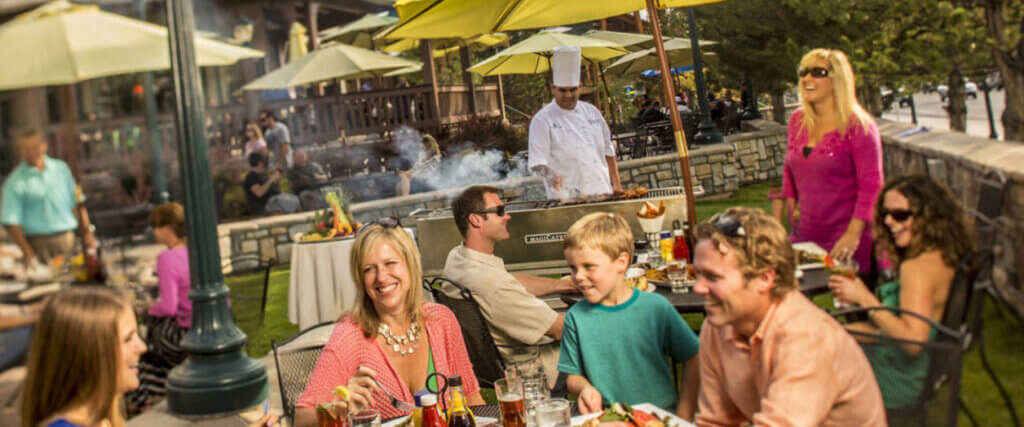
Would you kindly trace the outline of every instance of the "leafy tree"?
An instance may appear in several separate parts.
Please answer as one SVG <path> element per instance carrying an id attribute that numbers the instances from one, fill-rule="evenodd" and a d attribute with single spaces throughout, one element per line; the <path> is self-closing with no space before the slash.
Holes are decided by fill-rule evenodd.
<path id="1" fill-rule="evenodd" d="M 1017 0 L 972 0 L 969 4 L 983 10 L 985 28 L 987 35 L 987 42 L 994 62 L 1002 77 L 1005 87 L 1006 106 L 1002 116 L 1006 140 L 1024 141 L 1024 2 Z"/>

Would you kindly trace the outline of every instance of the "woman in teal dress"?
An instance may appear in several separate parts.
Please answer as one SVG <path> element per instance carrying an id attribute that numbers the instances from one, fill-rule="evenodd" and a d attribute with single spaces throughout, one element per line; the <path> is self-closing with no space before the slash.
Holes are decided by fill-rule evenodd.
<path id="1" fill-rule="evenodd" d="M 876 294 L 871 292 L 861 280 L 834 275 L 830 279 L 830 287 L 839 301 L 865 307 L 890 306 L 920 314 L 936 322 L 941 321 L 955 273 L 955 267 L 960 260 L 970 255 L 973 246 L 962 219 L 962 212 L 948 190 L 927 176 L 915 175 L 894 178 L 881 190 L 873 222 L 874 232 L 880 255 L 884 254 L 895 264 L 896 280 L 879 286 Z M 865 351 L 872 364 L 887 408 L 901 408 L 912 404 L 920 393 L 928 365 L 928 358 L 919 344 L 866 346 Z M 871 310 L 867 321 L 848 324 L 848 330 L 884 335 L 903 340 L 922 342 L 935 338 L 930 324 L 911 316 L 887 310 Z M 869 339 L 856 334 L 857 339 Z"/>

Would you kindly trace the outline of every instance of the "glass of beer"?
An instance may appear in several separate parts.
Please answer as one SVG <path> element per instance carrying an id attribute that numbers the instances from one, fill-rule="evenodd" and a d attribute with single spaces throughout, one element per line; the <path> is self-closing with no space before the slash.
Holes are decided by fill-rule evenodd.
<path id="1" fill-rule="evenodd" d="M 501 409 L 500 416 L 503 427 L 525 427 L 525 402 L 522 381 L 518 378 L 505 378 L 495 382 L 495 390 Z"/>
<path id="2" fill-rule="evenodd" d="M 830 275 L 838 275 L 850 278 L 855 279 L 859 270 L 859 264 L 852 257 L 844 260 L 835 261 L 830 265 L 826 262 L 826 268 Z M 837 309 L 842 309 L 847 307 L 850 305 L 842 302 L 837 299 L 834 299 L 834 307 Z"/>
<path id="3" fill-rule="evenodd" d="M 376 409 L 365 409 L 355 413 L 349 413 L 349 427 L 381 427 L 381 415 Z"/>

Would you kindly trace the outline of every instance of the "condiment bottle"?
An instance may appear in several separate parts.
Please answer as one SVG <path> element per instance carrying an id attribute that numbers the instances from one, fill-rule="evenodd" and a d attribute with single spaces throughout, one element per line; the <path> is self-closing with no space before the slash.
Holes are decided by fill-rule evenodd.
<path id="1" fill-rule="evenodd" d="M 690 250 L 685 237 L 683 229 L 677 229 L 672 233 L 674 234 L 673 255 L 674 259 L 682 261 L 690 259 Z"/>
<path id="2" fill-rule="evenodd" d="M 661 255 L 662 259 L 666 262 L 673 262 L 673 242 L 671 233 L 667 232 L 663 232 L 660 236 L 660 243 Z"/>
<path id="3" fill-rule="evenodd" d="M 447 425 L 443 419 L 437 407 L 437 396 L 433 394 L 426 394 L 421 397 L 420 402 L 422 406 L 423 415 L 422 422 L 422 427 L 447 427 Z"/>
<path id="4" fill-rule="evenodd" d="M 472 413 L 465 403 L 466 399 L 462 389 L 462 382 L 460 376 L 455 375 L 448 377 L 448 383 L 451 390 L 451 397 L 448 409 L 448 427 L 476 427 L 476 423 Z"/>

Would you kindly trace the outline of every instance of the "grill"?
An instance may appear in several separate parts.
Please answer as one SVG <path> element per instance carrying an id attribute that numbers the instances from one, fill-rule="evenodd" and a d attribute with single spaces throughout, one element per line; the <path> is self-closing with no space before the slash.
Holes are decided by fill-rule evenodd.
<path id="1" fill-rule="evenodd" d="M 558 201 L 519 201 L 507 203 L 506 207 L 513 217 L 508 224 L 510 238 L 496 244 L 495 255 L 502 258 L 508 271 L 541 274 L 563 272 L 568 268 L 563 255 L 562 244 L 565 233 L 572 224 L 580 218 L 593 212 L 608 212 L 623 215 L 631 227 L 635 236 L 642 236 L 642 230 L 634 214 L 646 200 L 658 205 L 664 199 L 666 207 L 664 227 L 668 227 L 676 220 L 685 224 L 686 206 L 684 193 L 681 187 L 650 189 L 644 198 L 563 204 Z M 416 234 L 422 260 L 425 278 L 441 275 L 449 251 L 463 240 L 453 220 L 451 210 L 446 208 L 418 213 L 415 217 Z M 703 189 L 698 186 L 695 190 L 695 196 L 703 194 Z"/>

